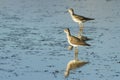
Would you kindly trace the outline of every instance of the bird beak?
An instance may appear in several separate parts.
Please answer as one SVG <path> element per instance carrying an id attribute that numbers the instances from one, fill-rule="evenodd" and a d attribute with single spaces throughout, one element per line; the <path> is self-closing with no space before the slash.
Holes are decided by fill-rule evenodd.
<path id="1" fill-rule="evenodd" d="M 65 29 L 64 32 L 66 33 Z"/>
<path id="2" fill-rule="evenodd" d="M 66 13 L 68 13 L 68 11 L 63 12 Z"/>
<path id="3" fill-rule="evenodd" d="M 65 30 L 64 31 L 65 33 Z"/>

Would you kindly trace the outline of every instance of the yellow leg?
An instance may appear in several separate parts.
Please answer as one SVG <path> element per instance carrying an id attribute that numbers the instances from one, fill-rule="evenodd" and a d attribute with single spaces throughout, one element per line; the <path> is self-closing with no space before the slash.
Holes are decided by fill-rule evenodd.
<path id="1" fill-rule="evenodd" d="M 78 36 L 79 38 L 82 37 L 83 31 L 83 27 L 84 27 L 83 23 L 79 23 L 79 26 L 80 28 Z"/>
<path id="2" fill-rule="evenodd" d="M 81 32 L 80 34 L 82 37 L 83 31 L 84 26 L 82 22 L 80 25 L 80 32 Z"/>
<path id="3" fill-rule="evenodd" d="M 68 50 L 72 50 L 73 48 L 73 46 L 69 45 L 68 48 Z"/>
<path id="4" fill-rule="evenodd" d="M 78 49 L 79 48 L 75 47 L 75 52 L 74 59 L 77 60 L 78 60 Z"/>

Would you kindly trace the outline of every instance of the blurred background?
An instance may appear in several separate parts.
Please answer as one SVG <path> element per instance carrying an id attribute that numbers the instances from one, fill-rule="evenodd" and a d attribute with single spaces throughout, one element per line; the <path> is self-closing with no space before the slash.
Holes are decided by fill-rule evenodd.
<path id="1" fill-rule="evenodd" d="M 112 80 L 120 80 L 120 49 L 119 45 L 120 41 L 120 4 L 120 0 L 0 0 L 0 80 L 57 80 Z M 89 47 L 79 47 L 79 51 L 78 56 L 80 60 L 90 63 L 82 67 L 81 67 L 74 71 L 70 73 L 68 78 L 64 78 L 64 73 L 68 62 L 74 59 L 74 51 L 67 51 L 68 44 L 69 45 L 67 41 L 66 34 L 63 32 L 64 28 L 69 28 L 72 35 L 77 35 L 79 31 L 79 27 L 77 23 L 73 22 L 68 12 L 66 12 L 69 8 L 73 8 L 76 14 L 77 14 L 92 18 L 96 20 L 87 22 L 84 24 L 85 28 L 84 29 L 84 35 L 88 37 L 93 39 L 93 40 L 86 42 L 92 45 Z"/>

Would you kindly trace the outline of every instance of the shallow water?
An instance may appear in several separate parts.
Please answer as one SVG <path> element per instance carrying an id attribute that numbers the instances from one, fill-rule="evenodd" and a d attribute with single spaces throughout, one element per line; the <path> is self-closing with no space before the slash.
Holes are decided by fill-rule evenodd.
<path id="1" fill-rule="evenodd" d="M 1 0 L 0 3 L 0 60 L 0 80 L 49 80 L 86 80 L 119 80 L 120 76 L 120 49 L 119 45 L 120 41 L 120 22 L 119 24 L 120 18 L 120 9 L 119 0 L 33 0 Z M 67 63 L 74 58 L 74 52 L 67 50 L 68 43 L 67 42 L 66 35 L 63 31 L 64 28 L 68 27 L 73 35 L 77 35 L 78 31 L 78 24 L 72 21 L 70 15 L 66 12 L 68 8 L 74 8 L 75 13 L 88 17 L 95 18 L 94 22 L 93 20 L 85 23 L 84 34 L 86 36 L 93 39 L 93 40 L 87 42 L 92 45 L 89 47 L 79 47 L 79 59 L 83 61 L 88 61 L 90 63 L 78 69 L 74 72 L 70 74 L 68 78 L 64 79 L 64 73 Z"/>

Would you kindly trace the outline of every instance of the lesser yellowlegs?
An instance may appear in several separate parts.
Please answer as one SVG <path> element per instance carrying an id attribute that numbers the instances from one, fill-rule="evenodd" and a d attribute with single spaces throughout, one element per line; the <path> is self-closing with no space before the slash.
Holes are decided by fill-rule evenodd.
<path id="1" fill-rule="evenodd" d="M 85 42 L 85 41 L 80 39 L 77 37 L 71 35 L 69 28 L 65 28 L 67 29 L 64 29 L 64 31 L 67 35 L 68 42 L 71 46 L 76 47 L 81 46 L 79 45 L 84 46 L 91 46 Z"/>
<path id="2" fill-rule="evenodd" d="M 73 21 L 78 23 L 80 27 L 80 35 L 82 35 L 83 31 L 83 26 L 84 28 L 83 23 L 90 20 L 94 20 L 94 18 L 90 18 L 79 15 L 75 14 L 73 9 L 71 8 L 67 10 L 69 11 L 67 12 L 69 12 L 71 16 Z"/>

